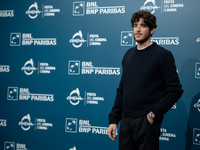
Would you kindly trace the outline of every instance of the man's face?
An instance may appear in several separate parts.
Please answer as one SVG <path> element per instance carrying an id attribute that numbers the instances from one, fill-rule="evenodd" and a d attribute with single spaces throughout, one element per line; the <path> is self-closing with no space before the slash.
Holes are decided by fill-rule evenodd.
<path id="1" fill-rule="evenodd" d="M 154 31 L 152 30 L 150 31 L 149 27 L 144 23 L 144 19 L 142 18 L 140 18 L 139 21 L 134 23 L 133 29 L 134 37 L 135 41 L 139 43 L 143 43 L 150 39 L 151 37 L 151 33 L 152 35 L 155 30 Z"/>

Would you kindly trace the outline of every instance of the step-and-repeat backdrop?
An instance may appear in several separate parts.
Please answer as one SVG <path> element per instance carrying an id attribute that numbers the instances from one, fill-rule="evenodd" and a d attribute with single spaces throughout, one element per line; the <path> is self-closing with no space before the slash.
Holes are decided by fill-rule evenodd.
<path id="1" fill-rule="evenodd" d="M 147 10 L 154 14 L 157 18 L 158 27 L 152 38 L 153 41 L 172 52 L 176 60 L 177 70 L 184 90 L 184 94 L 165 116 L 161 129 L 160 144 L 160 150 L 196 150 L 200 149 L 200 36 L 200 0 L 125 0 L 127 1 L 115 0 L 77 1 L 71 0 L 42 0 L 38 1 L 32 0 L 22 0 L 18 1 L 14 0 L 5 1 L 1 0 L 0 5 L 0 115 L 0 150 L 109 150 L 118 148 L 118 141 L 114 142 L 109 139 L 107 134 L 108 120 L 108 115 L 113 105 L 122 70 L 121 63 L 123 56 L 128 49 L 136 45 L 133 36 L 130 20 L 133 13 L 140 10 Z"/>

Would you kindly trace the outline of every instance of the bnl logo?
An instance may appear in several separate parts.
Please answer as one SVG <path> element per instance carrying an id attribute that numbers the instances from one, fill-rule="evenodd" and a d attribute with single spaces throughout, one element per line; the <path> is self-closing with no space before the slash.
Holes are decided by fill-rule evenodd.
<path id="1" fill-rule="evenodd" d="M 195 69 L 195 78 L 199 78 L 200 80 L 200 62 L 198 62 L 197 64 L 196 62 Z"/>
<path id="2" fill-rule="evenodd" d="M 193 144 L 198 145 L 200 145 L 200 129 L 194 128 L 193 131 Z"/>
<path id="3" fill-rule="evenodd" d="M 77 119 L 75 118 L 66 118 L 65 132 L 77 133 Z"/>
<path id="4" fill-rule="evenodd" d="M 4 150 L 15 150 L 15 142 L 5 142 L 4 145 Z"/>
<path id="5" fill-rule="evenodd" d="M 121 34 L 121 46 L 133 46 L 133 41 L 134 43 L 133 36 L 133 31 L 122 31 Z"/>
<path id="6" fill-rule="evenodd" d="M 20 46 L 21 44 L 21 33 L 11 33 L 10 36 L 10 46 Z"/>
<path id="7" fill-rule="evenodd" d="M 79 75 L 80 73 L 80 61 L 72 60 L 70 62 L 69 60 L 68 67 L 68 74 L 71 75 Z"/>
<path id="8" fill-rule="evenodd" d="M 83 16 L 84 15 L 85 7 L 85 2 L 84 1 L 81 1 L 77 2 L 73 2 L 73 16 Z"/>
<path id="9" fill-rule="evenodd" d="M 70 150 L 76 150 L 76 149 L 75 145 L 74 147 L 69 149 Z"/>
<path id="10" fill-rule="evenodd" d="M 7 100 L 18 100 L 18 87 L 8 87 Z"/>

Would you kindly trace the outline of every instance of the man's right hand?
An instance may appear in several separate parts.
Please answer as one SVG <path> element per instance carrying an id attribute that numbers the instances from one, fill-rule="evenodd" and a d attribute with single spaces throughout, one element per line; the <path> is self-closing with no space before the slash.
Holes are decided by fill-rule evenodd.
<path id="1" fill-rule="evenodd" d="M 108 135 L 111 140 L 115 141 L 117 139 L 116 132 L 117 128 L 117 124 L 110 124 L 107 131 L 108 131 Z"/>

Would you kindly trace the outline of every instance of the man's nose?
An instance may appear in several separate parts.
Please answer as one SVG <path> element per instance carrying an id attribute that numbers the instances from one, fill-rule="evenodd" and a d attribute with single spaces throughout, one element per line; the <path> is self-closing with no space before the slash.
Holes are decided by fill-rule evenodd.
<path id="1" fill-rule="evenodd" d="M 141 29 L 141 27 L 139 25 L 137 28 L 137 31 L 140 31 Z"/>
<path id="2" fill-rule="evenodd" d="M 138 31 L 136 32 L 140 31 L 140 27 L 138 25 L 136 28 L 135 26 L 135 31 Z"/>

